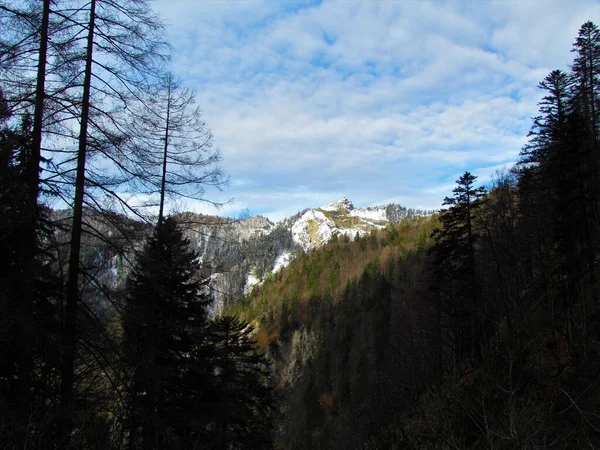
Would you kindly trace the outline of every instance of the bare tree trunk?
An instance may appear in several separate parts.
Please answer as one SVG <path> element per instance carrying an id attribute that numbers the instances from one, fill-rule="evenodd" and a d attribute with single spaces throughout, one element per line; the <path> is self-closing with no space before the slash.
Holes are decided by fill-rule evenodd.
<path id="1" fill-rule="evenodd" d="M 87 145 L 87 133 L 89 117 L 93 53 L 96 0 L 91 0 L 87 42 L 86 61 L 83 91 L 81 118 L 78 153 L 72 228 L 67 286 L 67 295 L 63 328 L 63 358 L 61 372 L 61 398 L 60 407 L 61 411 L 63 446 L 69 446 L 73 425 L 73 398 L 75 350 L 77 335 L 76 319 L 77 313 L 79 291 L 79 265 L 81 244 L 86 155 Z"/>
<path id="2" fill-rule="evenodd" d="M 162 172 L 160 196 L 160 203 L 158 223 L 159 225 L 162 223 L 164 214 L 164 205 L 166 184 L 167 168 L 168 151 L 170 124 L 171 100 L 172 76 L 170 73 L 167 80 L 167 111 L 165 128 L 164 145 L 163 153 Z"/>
<path id="3" fill-rule="evenodd" d="M 26 159 L 27 189 L 26 216 L 24 235 L 24 247 L 21 254 L 20 301 L 20 317 L 22 333 L 20 345 L 18 411 L 18 441 L 24 449 L 27 444 L 27 431 L 30 417 L 31 383 L 31 376 L 33 364 L 33 345 L 34 335 L 33 307 L 35 291 L 35 262 L 37 250 L 37 226 L 39 221 L 37 204 L 39 192 L 42 126 L 44 103 L 50 5 L 50 0 L 44 0 L 40 37 L 33 128 L 32 144 Z"/>

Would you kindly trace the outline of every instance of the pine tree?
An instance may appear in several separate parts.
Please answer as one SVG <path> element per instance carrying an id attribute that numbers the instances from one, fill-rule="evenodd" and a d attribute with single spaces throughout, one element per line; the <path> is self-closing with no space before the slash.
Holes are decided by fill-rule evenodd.
<path id="1" fill-rule="evenodd" d="M 130 429 L 129 448 L 155 449 L 168 447 L 169 440 L 182 438 L 173 435 L 173 430 L 181 429 L 182 414 L 177 401 L 190 395 L 185 385 L 192 355 L 201 340 L 210 300 L 206 292 L 204 281 L 199 278 L 200 264 L 197 255 L 189 247 L 189 241 L 184 238 L 172 217 L 160 223 L 139 257 L 127 285 L 128 294 L 124 322 L 126 356 L 131 369 L 130 404 Z"/>

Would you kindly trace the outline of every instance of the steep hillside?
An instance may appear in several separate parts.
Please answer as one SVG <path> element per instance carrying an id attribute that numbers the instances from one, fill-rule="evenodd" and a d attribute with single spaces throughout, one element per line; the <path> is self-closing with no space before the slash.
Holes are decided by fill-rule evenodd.
<path id="1" fill-rule="evenodd" d="M 472 178 L 467 172 L 457 182 L 455 206 L 435 216 L 408 220 L 372 231 L 353 241 L 343 234 L 293 260 L 286 269 L 269 277 L 229 310 L 258 325 L 257 338 L 272 360 L 279 396 L 276 443 L 277 449 L 403 449 L 418 450 L 495 448 L 499 450 L 597 448 L 600 441 L 599 401 L 600 355 L 596 273 L 588 267 L 581 272 L 570 272 L 569 254 L 557 245 L 546 245 L 547 234 L 530 231 L 549 223 L 538 219 L 547 211 L 521 209 L 522 199 L 531 194 L 509 176 L 499 179 L 489 193 L 476 196 Z M 559 235 L 561 239 L 580 239 L 582 235 Z M 580 277 L 580 284 L 567 283 L 569 277 Z"/>
<path id="2" fill-rule="evenodd" d="M 227 310 L 239 314 L 246 319 L 256 321 L 272 332 L 276 332 L 280 321 L 286 321 L 281 316 L 282 309 L 288 311 L 289 316 L 299 315 L 298 319 L 303 319 L 306 312 L 306 304 L 314 297 L 329 297 L 333 302 L 337 302 L 346 285 L 360 276 L 368 265 L 375 265 L 383 270 L 390 262 L 410 252 L 424 248 L 429 240 L 429 235 L 438 222 L 434 216 L 406 219 L 396 224 L 388 224 L 385 228 L 374 229 L 361 237 L 351 239 L 347 234 L 336 235 L 320 247 L 302 254 L 291 262 L 285 270 L 267 276 L 262 286 L 254 288 L 250 293 Z"/>
<path id="3" fill-rule="evenodd" d="M 428 275 L 423 268 L 432 229 L 438 225 L 437 217 L 410 218 L 374 231 L 354 241 L 345 236 L 333 238 L 330 242 L 297 258 L 284 270 L 267 278 L 262 286 L 254 288 L 251 294 L 228 310 L 259 325 L 258 339 L 273 359 L 281 402 L 281 415 L 279 419 L 279 448 L 357 448 L 370 442 L 375 428 L 388 420 L 392 401 L 397 402 L 402 398 L 388 393 L 390 386 L 383 383 L 383 379 L 405 362 L 394 349 L 416 345 L 405 340 L 406 324 L 427 309 L 427 304 L 418 302 L 418 290 L 427 288 L 421 277 Z M 356 434 L 345 420 L 353 421 L 364 430 Z M 360 420 L 360 415 L 369 415 L 370 425 Z"/>
<path id="4" fill-rule="evenodd" d="M 224 304 L 234 303 L 244 294 L 248 294 L 254 286 L 260 285 L 266 279 L 279 271 L 299 255 L 322 246 L 331 240 L 343 237 L 354 239 L 358 236 L 363 236 L 374 230 L 380 230 L 392 223 L 397 223 L 405 218 L 424 217 L 432 213 L 427 211 L 408 209 L 399 205 L 391 204 L 379 207 L 365 208 L 355 208 L 347 198 L 317 208 L 305 210 L 276 224 L 261 216 L 254 216 L 243 220 L 235 221 L 187 213 L 181 215 L 177 218 L 186 230 L 186 234 L 201 256 L 204 264 L 212 278 L 212 288 L 216 303 L 215 310 L 220 310 Z"/>

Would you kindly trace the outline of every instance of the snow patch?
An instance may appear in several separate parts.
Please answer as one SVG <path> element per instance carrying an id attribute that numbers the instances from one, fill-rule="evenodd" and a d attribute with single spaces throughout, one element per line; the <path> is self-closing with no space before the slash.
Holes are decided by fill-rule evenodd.
<path id="1" fill-rule="evenodd" d="M 377 221 L 388 221 L 386 211 L 384 207 L 380 207 L 376 208 L 357 208 L 350 211 L 350 216 L 362 218 L 366 220 Z"/>
<path id="2" fill-rule="evenodd" d="M 292 254 L 290 252 L 286 251 L 277 256 L 277 257 L 275 261 L 274 266 L 271 273 L 275 273 L 286 267 L 290 262 Z"/>
<path id="3" fill-rule="evenodd" d="M 246 278 L 246 283 L 244 287 L 243 292 L 245 295 L 249 294 L 252 290 L 254 286 L 261 285 L 263 281 L 257 277 L 253 268 L 248 274 Z"/>

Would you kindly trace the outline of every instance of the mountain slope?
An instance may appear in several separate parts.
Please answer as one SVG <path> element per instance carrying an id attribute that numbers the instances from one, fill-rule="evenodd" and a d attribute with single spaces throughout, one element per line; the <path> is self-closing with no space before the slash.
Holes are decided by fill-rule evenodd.
<path id="1" fill-rule="evenodd" d="M 355 208 L 347 198 L 342 199 L 319 208 L 308 209 L 275 224 L 264 217 L 256 216 L 237 221 L 185 213 L 180 216 L 179 220 L 187 229 L 186 234 L 199 253 L 213 280 L 213 291 L 216 301 L 216 309 L 220 310 L 224 304 L 233 303 L 241 296 L 250 292 L 254 286 L 260 285 L 270 275 L 279 271 L 295 258 L 303 253 L 320 247 L 336 237 L 346 236 L 352 239 L 378 229 L 382 229 L 390 223 L 397 223 L 405 218 L 421 217 L 432 213 L 427 211 L 415 210 L 392 204 L 369 208 Z"/>
<path id="2" fill-rule="evenodd" d="M 258 339 L 267 349 L 273 361 L 283 412 L 279 425 L 279 448 L 368 448 L 362 446 L 376 444 L 370 437 L 381 425 L 390 422 L 389 414 L 403 397 L 389 392 L 390 386 L 381 383 L 404 361 L 392 350 L 409 344 L 404 339 L 407 317 L 421 315 L 428 306 L 414 294 L 404 294 L 417 286 L 425 286 L 421 279 L 431 232 L 438 224 L 436 216 L 409 219 L 377 229 L 354 240 L 345 235 L 333 237 L 329 242 L 293 260 L 286 269 L 269 277 L 240 302 L 227 310 L 259 325 Z M 417 342 L 410 344 L 412 353 L 416 353 Z M 362 428 L 360 432 L 353 430 L 354 424 Z"/>
<path id="3" fill-rule="evenodd" d="M 426 215 L 427 211 L 411 210 L 395 204 L 372 208 L 355 208 L 349 200 L 344 198 L 336 202 L 317 208 L 306 210 L 275 224 L 266 217 L 257 216 L 236 220 L 187 212 L 174 216 L 199 256 L 203 267 L 202 276 L 211 277 L 211 287 L 214 299 L 214 312 L 221 310 L 224 305 L 234 303 L 242 296 L 251 292 L 252 288 L 263 283 L 265 279 L 281 270 L 298 256 L 324 245 L 332 239 L 344 236 L 351 239 L 382 228 L 391 223 L 396 223 L 406 217 L 416 217 Z M 107 217 L 87 213 L 86 218 L 86 228 L 90 233 L 84 240 L 84 256 L 86 266 L 97 267 L 101 282 L 113 289 L 118 289 L 127 277 L 136 252 L 141 249 L 145 238 L 149 235 L 151 228 L 148 224 L 114 214 Z M 68 211 L 54 212 L 57 218 L 65 217 L 65 224 L 68 228 Z M 109 238 L 110 243 L 94 237 L 99 230 Z M 56 238 L 59 242 L 66 238 L 67 234 L 61 232 Z"/>

